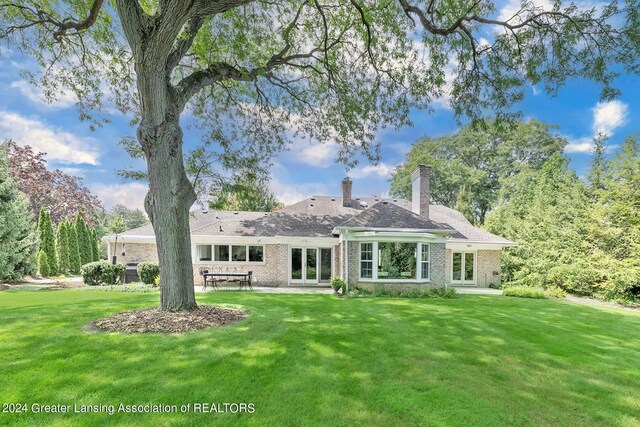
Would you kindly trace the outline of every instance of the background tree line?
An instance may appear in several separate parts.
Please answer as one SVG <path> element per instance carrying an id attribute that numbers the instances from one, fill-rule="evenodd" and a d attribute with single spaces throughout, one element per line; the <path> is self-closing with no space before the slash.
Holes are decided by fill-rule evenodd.
<path id="1" fill-rule="evenodd" d="M 606 136 L 601 134 L 594 138 L 594 155 L 586 181 L 581 180 L 569 166 L 569 159 L 562 153 L 567 140 L 553 134 L 551 127 L 532 120 L 503 131 L 494 127 L 483 129 L 464 128 L 455 135 L 418 141 L 407 155 L 407 162 L 397 169 L 391 180 L 392 195 L 407 197 L 409 183 L 407 174 L 416 164 L 424 162 L 433 165 L 432 194 L 433 201 L 462 211 L 468 219 L 492 232 L 519 243 L 517 247 L 504 250 L 502 257 L 503 283 L 545 287 L 556 286 L 573 293 L 613 299 L 637 299 L 640 294 L 640 146 L 637 135 L 629 136 L 611 158 L 606 157 Z"/>

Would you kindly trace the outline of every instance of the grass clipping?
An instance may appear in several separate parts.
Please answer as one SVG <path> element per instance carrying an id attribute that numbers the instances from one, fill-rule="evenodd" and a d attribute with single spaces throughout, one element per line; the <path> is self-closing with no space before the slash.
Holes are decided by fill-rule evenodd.
<path id="1" fill-rule="evenodd" d="M 216 327 L 222 327 L 239 321 L 249 316 L 246 311 L 225 307 L 217 306 L 201 305 L 197 310 L 178 312 L 168 312 L 162 311 L 158 308 L 145 309 L 125 312 L 94 321 L 89 325 L 88 330 L 96 332 L 118 332 L 131 334 L 136 333 L 181 333 Z"/>

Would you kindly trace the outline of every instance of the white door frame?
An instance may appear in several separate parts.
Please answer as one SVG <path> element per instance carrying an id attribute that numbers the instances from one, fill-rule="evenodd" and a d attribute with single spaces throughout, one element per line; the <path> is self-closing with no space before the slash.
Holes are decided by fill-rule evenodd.
<path id="1" fill-rule="evenodd" d="M 304 246 L 300 245 L 289 245 L 288 250 L 288 280 L 290 284 L 317 285 L 330 282 L 320 280 L 321 250 L 324 249 L 330 249 L 331 253 L 331 277 L 334 277 L 335 259 L 334 261 L 335 253 L 335 247 L 331 246 L 313 245 L 308 245 Z M 302 249 L 302 279 L 292 279 L 292 249 Z M 316 249 L 316 279 L 306 279 L 307 258 L 307 249 Z"/>
<path id="2" fill-rule="evenodd" d="M 451 252 L 451 257 L 450 261 L 451 269 L 451 285 L 470 285 L 477 286 L 477 251 L 473 250 L 457 250 L 453 249 Z M 465 280 L 465 266 L 466 260 L 464 255 L 468 253 L 472 253 L 474 257 L 473 264 L 473 280 L 471 281 Z M 461 280 L 454 280 L 453 271 L 454 266 L 453 257 L 455 253 L 462 253 L 461 262 Z"/>

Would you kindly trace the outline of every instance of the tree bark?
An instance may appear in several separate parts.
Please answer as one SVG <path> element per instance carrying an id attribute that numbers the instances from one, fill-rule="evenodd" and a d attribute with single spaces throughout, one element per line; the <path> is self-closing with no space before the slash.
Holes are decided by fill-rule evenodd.
<path id="1" fill-rule="evenodd" d="M 189 210 L 197 197 L 184 169 L 182 147 L 183 137 L 179 122 L 180 109 L 177 103 L 167 76 L 158 71 L 160 67 L 142 63 L 137 68 L 138 86 L 142 108 L 142 117 L 138 132 L 138 138 L 146 154 L 150 188 L 145 200 L 145 209 L 152 223 L 156 238 L 161 278 L 161 311 L 178 311 L 197 309 L 194 292 L 193 268 L 191 260 L 191 245 L 189 223 Z"/>

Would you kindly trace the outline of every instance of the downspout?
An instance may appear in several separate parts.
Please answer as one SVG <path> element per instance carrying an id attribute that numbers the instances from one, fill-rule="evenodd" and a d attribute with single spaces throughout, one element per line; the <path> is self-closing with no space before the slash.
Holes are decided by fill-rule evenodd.
<path id="1" fill-rule="evenodd" d="M 345 259 L 346 257 L 345 265 L 345 269 L 346 273 L 345 282 L 346 286 L 345 287 L 345 292 L 349 292 L 349 244 L 348 239 L 345 239 Z"/>

